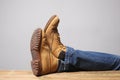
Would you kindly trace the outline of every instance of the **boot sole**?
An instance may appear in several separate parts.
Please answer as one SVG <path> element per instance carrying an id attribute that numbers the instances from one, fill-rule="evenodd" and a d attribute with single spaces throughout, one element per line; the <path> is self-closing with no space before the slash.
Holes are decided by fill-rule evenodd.
<path id="1" fill-rule="evenodd" d="M 58 16 L 54 15 L 48 20 L 48 21 L 44 29 L 44 32 L 46 32 L 48 28 L 48 26 L 53 22 L 51 21 L 55 21 L 53 20 Z"/>
<path id="2" fill-rule="evenodd" d="M 32 70 L 34 75 L 39 76 L 41 71 L 41 67 L 40 56 L 40 52 L 42 37 L 42 29 L 39 28 L 35 30 L 32 35 L 30 46 L 32 58 L 31 64 Z"/>

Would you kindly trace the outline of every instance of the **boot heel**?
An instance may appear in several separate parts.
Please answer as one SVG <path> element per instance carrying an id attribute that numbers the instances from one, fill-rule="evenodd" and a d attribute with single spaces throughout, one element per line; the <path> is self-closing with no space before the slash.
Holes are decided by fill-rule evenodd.
<path id="1" fill-rule="evenodd" d="M 41 64 L 40 60 L 32 60 L 31 63 L 32 71 L 34 75 L 39 76 L 41 75 L 41 69 L 42 71 L 41 66 Z"/>

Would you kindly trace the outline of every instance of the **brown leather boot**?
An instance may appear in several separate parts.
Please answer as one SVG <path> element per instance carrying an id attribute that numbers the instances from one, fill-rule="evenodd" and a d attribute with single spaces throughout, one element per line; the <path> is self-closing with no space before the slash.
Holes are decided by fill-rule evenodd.
<path id="1" fill-rule="evenodd" d="M 51 52 L 47 42 L 47 39 L 43 31 L 39 28 L 40 29 L 35 30 L 32 36 L 31 43 L 31 47 L 32 59 L 33 59 L 31 63 L 32 69 L 34 75 L 38 76 L 50 73 L 56 72 L 58 67 L 58 61 L 59 61 L 56 57 L 55 58 Z"/>
<path id="2" fill-rule="evenodd" d="M 64 53 L 62 54 L 63 56 L 66 51 L 66 47 L 61 43 L 60 38 L 57 27 L 59 22 L 59 18 L 55 15 L 53 15 L 49 20 L 46 25 L 44 30 L 47 36 L 48 43 L 50 47 L 52 53 L 53 53 L 55 57 L 60 58 L 61 55 L 59 54 L 62 52 Z"/>

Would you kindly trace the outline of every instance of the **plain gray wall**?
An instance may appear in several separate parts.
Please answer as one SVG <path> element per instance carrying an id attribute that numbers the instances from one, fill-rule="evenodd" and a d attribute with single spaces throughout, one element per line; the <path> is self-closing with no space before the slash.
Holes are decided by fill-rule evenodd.
<path id="1" fill-rule="evenodd" d="M 43 29 L 47 21 L 52 15 L 56 14 L 60 17 L 60 22 L 59 27 L 58 27 L 61 39 L 64 45 L 73 47 L 73 48 L 82 50 L 93 51 L 105 52 L 113 54 L 120 54 L 120 0 L 0 0 L 0 69 L 10 69 L 17 70 L 15 69 L 25 70 L 29 70 L 31 69 L 30 60 L 31 62 L 30 44 L 30 40 L 33 32 L 36 28 L 40 27 Z"/>

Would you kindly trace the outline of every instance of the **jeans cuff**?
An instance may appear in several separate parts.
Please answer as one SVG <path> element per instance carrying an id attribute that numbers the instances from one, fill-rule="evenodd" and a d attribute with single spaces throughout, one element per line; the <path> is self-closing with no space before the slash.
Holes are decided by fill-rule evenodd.
<path id="1" fill-rule="evenodd" d="M 59 72 L 60 72 L 67 71 L 65 72 L 69 71 L 70 63 L 70 59 L 74 52 L 74 49 L 70 47 L 66 47 L 66 50 L 64 62 L 63 60 L 60 61 L 60 65 L 58 71 Z"/>

